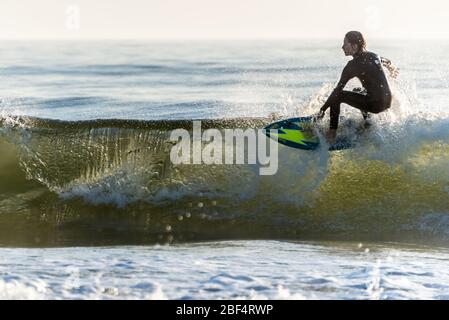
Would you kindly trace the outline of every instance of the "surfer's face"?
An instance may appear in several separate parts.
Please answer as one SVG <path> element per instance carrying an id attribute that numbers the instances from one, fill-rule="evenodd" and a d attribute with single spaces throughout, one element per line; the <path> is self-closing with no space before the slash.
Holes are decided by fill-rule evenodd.
<path id="1" fill-rule="evenodd" d="M 344 52 L 345 55 L 348 56 L 356 54 L 358 52 L 358 48 L 359 49 L 357 44 L 351 44 L 345 36 L 344 41 L 342 48 Z"/>

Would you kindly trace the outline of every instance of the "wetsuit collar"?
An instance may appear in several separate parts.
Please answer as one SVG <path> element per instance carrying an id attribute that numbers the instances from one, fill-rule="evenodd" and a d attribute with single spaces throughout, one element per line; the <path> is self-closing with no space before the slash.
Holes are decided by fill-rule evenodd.
<path id="1" fill-rule="evenodd" d="M 360 50 L 360 51 L 353 55 L 353 57 L 354 59 L 359 57 L 360 56 L 365 52 L 367 51 L 365 50 Z"/>

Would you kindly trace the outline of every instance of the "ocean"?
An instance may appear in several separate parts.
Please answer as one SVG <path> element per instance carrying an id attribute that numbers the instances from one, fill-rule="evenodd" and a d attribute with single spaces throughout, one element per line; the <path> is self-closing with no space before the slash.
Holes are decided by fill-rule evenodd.
<path id="1" fill-rule="evenodd" d="M 274 175 L 260 176 L 257 165 L 195 164 L 174 164 L 170 157 L 170 134 L 176 129 L 192 130 L 192 120 L 200 120 L 205 129 L 259 129 L 276 119 L 309 115 L 317 112 L 337 81 L 348 58 L 343 56 L 340 40 L 228 41 L 4 41 L 0 55 L 0 298 L 7 299 L 448 299 L 449 275 L 444 271 L 449 259 L 449 113 L 446 106 L 449 93 L 449 42 L 437 41 L 374 40 L 368 43 L 368 49 L 392 60 L 402 71 L 398 79 L 389 79 L 394 94 L 391 110 L 372 117 L 373 125 L 354 149 L 330 152 L 324 146 L 315 151 L 302 151 L 279 145 L 278 169 Z M 362 121 L 361 113 L 348 107 L 342 107 L 342 121 Z M 348 83 L 348 88 L 360 86 L 355 80 Z"/>

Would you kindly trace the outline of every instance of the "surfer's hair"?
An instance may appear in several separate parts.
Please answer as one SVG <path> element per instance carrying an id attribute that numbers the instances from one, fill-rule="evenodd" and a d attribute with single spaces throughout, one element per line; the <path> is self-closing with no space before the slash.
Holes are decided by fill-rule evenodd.
<path id="1" fill-rule="evenodd" d="M 350 43 L 354 45 L 355 44 L 359 46 L 359 52 L 366 49 L 366 42 L 364 37 L 362 33 L 358 31 L 351 31 L 347 33 L 346 33 L 345 37 L 348 41 Z"/>

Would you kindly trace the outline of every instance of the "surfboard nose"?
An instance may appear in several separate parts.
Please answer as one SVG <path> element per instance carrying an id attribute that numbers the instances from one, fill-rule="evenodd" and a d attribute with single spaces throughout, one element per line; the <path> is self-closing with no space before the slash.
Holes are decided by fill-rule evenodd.
<path id="1" fill-rule="evenodd" d="M 275 136 L 278 142 L 289 147 L 306 150 L 313 150 L 317 148 L 319 144 L 319 139 L 313 131 L 313 117 L 301 117 L 299 118 L 292 118 L 283 120 L 270 124 L 264 128 L 264 132 L 267 136 L 272 138 Z M 277 130 L 276 133 L 269 131 L 271 130 Z"/>

